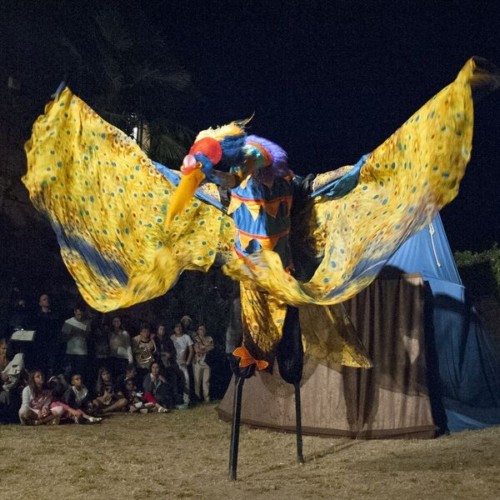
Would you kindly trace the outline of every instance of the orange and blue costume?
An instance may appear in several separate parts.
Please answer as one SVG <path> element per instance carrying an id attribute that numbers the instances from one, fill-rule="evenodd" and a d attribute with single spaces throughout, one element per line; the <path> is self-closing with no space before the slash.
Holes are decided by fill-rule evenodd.
<path id="1" fill-rule="evenodd" d="M 281 148 L 275 149 L 265 139 L 248 137 L 241 122 L 200 132 L 179 173 L 152 161 L 132 139 L 108 123 L 67 88 L 50 103 L 34 125 L 31 139 L 26 144 L 28 170 L 23 179 L 34 205 L 49 218 L 60 242 L 62 258 L 88 304 L 100 311 L 109 311 L 161 296 L 173 286 L 181 273 L 190 270 L 206 271 L 216 262 L 222 262 L 225 273 L 241 283 L 244 345 L 254 357 L 271 360 L 282 333 L 287 304 L 298 308 L 305 353 L 320 362 L 369 367 L 370 361 L 352 333 L 340 304 L 371 283 L 390 256 L 405 240 L 430 222 L 437 211 L 454 199 L 471 155 L 473 127 L 473 92 L 482 87 L 493 89 L 492 79 L 482 63 L 473 58 L 466 63 L 455 80 L 426 103 L 393 134 L 357 164 L 314 176 L 307 188 L 287 169 Z M 232 196 L 227 214 L 221 201 L 217 186 L 231 190 Z M 291 273 L 293 260 L 301 272 Z"/>

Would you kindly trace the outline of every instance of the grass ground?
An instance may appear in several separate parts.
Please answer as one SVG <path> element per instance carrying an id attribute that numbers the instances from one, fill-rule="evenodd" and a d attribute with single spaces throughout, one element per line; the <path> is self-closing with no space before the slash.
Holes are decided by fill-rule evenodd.
<path id="1" fill-rule="evenodd" d="M 228 465 L 230 425 L 218 420 L 215 403 L 169 414 L 115 415 L 96 425 L 67 425 L 42 427 L 0 426 L 0 498 L 7 500 L 20 498 L 42 500 L 183 498 L 202 499 L 317 499 L 324 498 L 347 499 L 416 499 L 429 498 L 452 499 L 494 499 L 500 497 L 500 427 L 459 433 L 432 440 L 398 440 L 360 441 L 305 436 L 304 441 L 305 465 L 298 465 L 295 460 L 295 437 L 291 435 L 243 427 L 241 432 L 238 479 L 235 483 L 228 480 Z"/>

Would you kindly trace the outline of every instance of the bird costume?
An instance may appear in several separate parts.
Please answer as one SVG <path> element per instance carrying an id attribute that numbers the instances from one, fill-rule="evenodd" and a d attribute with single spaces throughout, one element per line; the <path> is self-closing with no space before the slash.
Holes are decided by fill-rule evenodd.
<path id="1" fill-rule="evenodd" d="M 60 243 L 62 257 L 87 304 L 104 313 L 164 295 L 185 270 L 207 271 L 211 266 L 221 264 L 226 275 L 240 282 L 244 345 L 238 353 L 243 363 L 265 367 L 271 360 L 282 335 L 288 306 L 297 307 L 305 353 L 321 362 L 370 367 L 370 360 L 355 335 L 341 304 L 371 283 L 396 249 L 408 238 L 430 222 L 438 210 L 455 198 L 471 155 L 473 128 L 473 89 L 492 85 L 482 61 L 470 58 L 453 82 L 432 98 L 383 143 L 352 166 L 301 178 L 289 169 L 286 152 L 279 146 L 258 136 L 247 135 L 244 123 L 236 122 L 199 133 L 179 172 L 152 161 L 130 137 L 104 120 L 67 88 L 60 92 L 34 124 L 31 138 L 25 146 L 29 166 L 23 180 L 34 206 L 48 217 Z M 224 206 L 221 190 L 229 191 L 230 206 Z"/>

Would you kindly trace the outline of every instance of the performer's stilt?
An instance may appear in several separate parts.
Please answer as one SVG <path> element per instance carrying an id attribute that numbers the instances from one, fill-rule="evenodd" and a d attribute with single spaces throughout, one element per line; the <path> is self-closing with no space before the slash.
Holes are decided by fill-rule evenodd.
<path id="1" fill-rule="evenodd" d="M 242 392 L 245 378 L 237 375 L 235 377 L 235 386 L 233 406 L 233 417 L 231 437 L 229 469 L 229 479 L 233 481 L 237 479 L 237 466 L 239 442 L 240 420 L 241 414 Z"/>
<path id="2" fill-rule="evenodd" d="M 294 382 L 295 394 L 295 398 L 296 420 L 296 435 L 297 457 L 297 461 L 302 464 L 304 463 L 303 450 L 302 431 L 301 408 L 300 382 Z"/>
<path id="3" fill-rule="evenodd" d="M 293 385 L 295 390 L 296 432 L 297 461 L 304 464 L 303 452 L 302 429 L 300 383 L 302 376 L 304 355 L 301 334 L 299 318 L 299 310 L 293 306 L 288 306 L 287 314 L 284 325 L 282 338 L 277 348 L 276 355 L 279 367 L 281 377 L 287 382 Z"/>

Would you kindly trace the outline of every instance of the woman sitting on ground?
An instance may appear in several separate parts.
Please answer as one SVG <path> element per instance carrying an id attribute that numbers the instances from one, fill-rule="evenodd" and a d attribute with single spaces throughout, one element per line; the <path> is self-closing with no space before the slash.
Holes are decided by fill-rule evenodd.
<path id="1" fill-rule="evenodd" d="M 29 373 L 28 385 L 23 390 L 21 407 L 19 410 L 19 418 L 22 425 L 41 425 L 50 423 L 55 424 L 59 424 L 61 418 L 65 412 L 63 407 L 59 404 L 54 404 L 53 399 L 52 392 L 45 387 L 44 375 L 41 370 L 36 369 Z"/>
<path id="2" fill-rule="evenodd" d="M 150 373 L 145 376 L 143 382 L 143 389 L 144 391 L 143 398 L 146 403 L 146 406 L 153 404 L 155 409 L 160 413 L 166 413 L 170 411 L 169 408 L 173 408 L 173 402 L 171 394 L 171 390 L 165 378 L 160 373 L 160 366 L 158 362 L 153 362 L 151 366 Z"/>
<path id="3" fill-rule="evenodd" d="M 121 411 L 125 409 L 128 404 L 127 400 L 119 390 L 115 388 L 112 380 L 111 373 L 107 368 L 102 367 L 99 371 L 96 387 L 96 397 L 92 403 L 93 407 L 99 412 L 105 414 L 117 411 Z"/>

